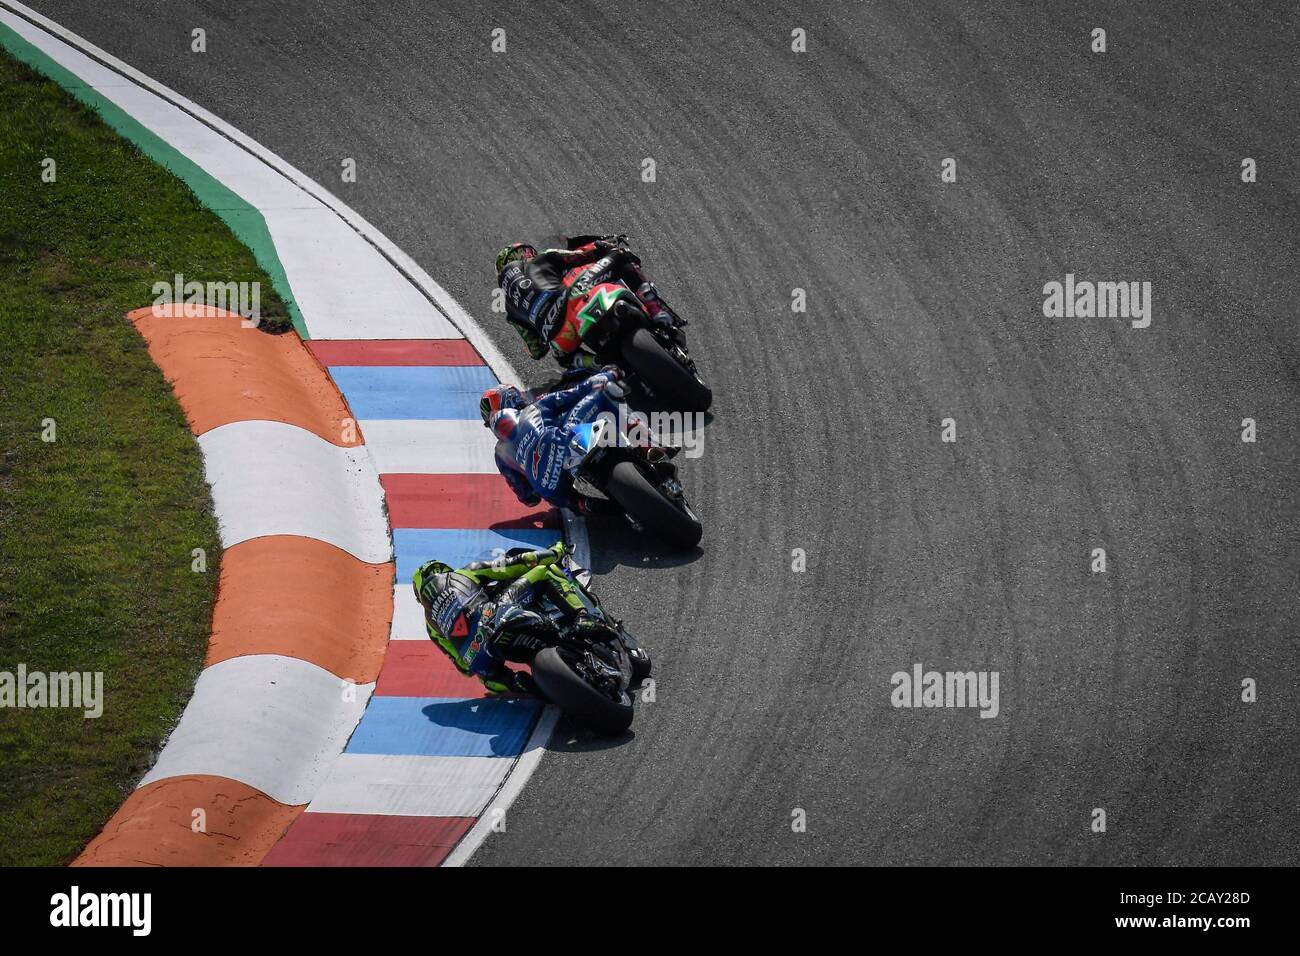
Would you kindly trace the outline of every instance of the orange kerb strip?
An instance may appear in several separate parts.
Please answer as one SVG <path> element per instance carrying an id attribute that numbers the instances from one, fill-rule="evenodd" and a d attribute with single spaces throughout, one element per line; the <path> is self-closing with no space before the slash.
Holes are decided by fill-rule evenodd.
<path id="1" fill-rule="evenodd" d="M 224 552 L 207 665 L 248 654 L 279 654 L 305 660 L 362 684 L 376 680 L 382 664 L 392 618 L 393 563 L 368 564 L 325 542 L 299 536 L 271 536 L 244 541 Z M 242 327 L 240 317 L 209 308 L 200 319 L 144 308 L 129 315 L 176 394 L 196 436 L 233 421 L 272 420 L 297 425 L 340 447 L 361 443 L 346 405 L 322 367 L 294 334 L 275 336 Z M 218 776 L 196 775 L 162 779 L 134 791 L 72 865 L 79 866 L 249 866 L 258 865 L 305 807 L 283 805 L 248 784 Z"/>
<path id="2" fill-rule="evenodd" d="M 174 389 L 196 436 L 230 422 L 258 419 L 280 421 L 301 427 L 338 446 L 360 445 L 361 437 L 335 384 L 295 333 L 273 335 L 242 326 L 239 316 L 204 306 L 205 317 L 188 318 L 179 313 L 183 306 L 136 309 L 127 315 L 146 340 L 148 351 Z"/>
<path id="3" fill-rule="evenodd" d="M 283 805 L 244 783 L 217 776 L 170 777 L 134 791 L 72 865 L 79 866 L 256 866 L 304 808 Z M 196 833 L 196 810 L 202 811 L 202 827 Z"/>
<path id="4" fill-rule="evenodd" d="M 387 646 L 392 617 L 394 564 L 368 564 L 325 542 L 299 536 L 269 536 L 245 541 L 223 552 L 213 627 L 205 667 L 240 655 L 277 654 L 303 659 L 359 684 L 377 680 Z"/>

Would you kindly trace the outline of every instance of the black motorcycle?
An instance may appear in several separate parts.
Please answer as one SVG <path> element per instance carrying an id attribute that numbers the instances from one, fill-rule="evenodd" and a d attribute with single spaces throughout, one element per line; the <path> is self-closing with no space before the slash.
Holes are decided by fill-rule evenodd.
<path id="1" fill-rule="evenodd" d="M 574 428 L 563 467 L 573 477 L 575 490 L 592 497 L 600 496 L 616 501 L 630 524 L 639 531 L 655 535 L 680 548 L 693 549 L 702 538 L 702 523 L 687 501 L 675 468 L 668 463 L 679 449 L 650 447 L 633 444 L 607 419 L 598 419 Z"/>
<path id="2" fill-rule="evenodd" d="M 533 679 L 541 695 L 564 712 L 580 719 L 602 734 L 620 735 L 630 727 L 635 712 L 631 691 L 650 676 L 652 665 L 648 654 L 604 608 L 590 588 L 591 572 L 566 558 L 547 567 L 549 574 L 560 575 L 574 586 L 587 612 L 580 625 L 571 607 L 556 598 L 552 591 L 539 582 L 530 588 L 525 599 L 511 606 L 494 626 L 494 648 L 506 659 L 531 665 Z"/>

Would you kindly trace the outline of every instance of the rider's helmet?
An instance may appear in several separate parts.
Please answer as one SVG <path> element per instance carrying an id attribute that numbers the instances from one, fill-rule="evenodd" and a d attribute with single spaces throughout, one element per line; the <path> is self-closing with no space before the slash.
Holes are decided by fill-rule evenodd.
<path id="1" fill-rule="evenodd" d="M 480 414 L 485 426 L 489 424 L 490 419 L 495 413 L 507 408 L 518 410 L 523 409 L 528 403 L 522 391 L 513 385 L 504 384 L 492 387 L 483 392 L 480 401 Z"/>
<path id="2" fill-rule="evenodd" d="M 517 260 L 528 260 L 537 255 L 537 249 L 528 243 L 516 242 L 508 245 L 500 250 L 496 257 L 496 271 L 498 278 L 508 264 Z"/>
<path id="3" fill-rule="evenodd" d="M 511 408 L 505 408 L 493 414 L 489 420 L 488 425 L 500 441 L 505 443 L 509 446 L 513 446 L 519 418 L 518 410 Z"/>

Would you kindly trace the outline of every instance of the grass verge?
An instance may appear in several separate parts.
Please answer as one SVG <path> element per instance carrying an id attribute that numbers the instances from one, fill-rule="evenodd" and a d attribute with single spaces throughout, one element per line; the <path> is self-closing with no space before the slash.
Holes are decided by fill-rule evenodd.
<path id="1" fill-rule="evenodd" d="M 205 281 L 260 282 L 264 331 L 288 329 L 288 313 L 250 253 L 184 185 L 121 138 L 60 88 L 0 50 L 0 672 L 102 672 L 103 715 L 87 720 L 80 710 L 0 708 L 0 865 L 56 865 L 72 859 L 138 782 L 190 696 L 209 637 L 220 549 L 200 455 L 176 399 L 124 313 L 153 302 L 152 286 L 178 273 Z M 207 573 L 191 571 L 194 548 L 207 551 Z"/>

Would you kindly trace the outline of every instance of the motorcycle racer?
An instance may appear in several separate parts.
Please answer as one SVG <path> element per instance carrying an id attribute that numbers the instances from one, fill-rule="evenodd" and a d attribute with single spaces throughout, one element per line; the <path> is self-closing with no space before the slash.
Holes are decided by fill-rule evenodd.
<path id="1" fill-rule="evenodd" d="M 477 677 L 491 693 L 535 694 L 536 687 L 530 674 L 507 667 L 505 662 L 528 660 L 528 651 L 535 651 L 536 630 L 555 628 L 552 621 L 525 607 L 533 588 L 545 587 L 558 605 L 569 608 L 574 616 L 570 628 L 603 627 L 587 610 L 571 581 L 558 568 L 559 563 L 568 559 L 566 545 L 561 541 L 549 549 L 510 552 L 491 561 L 475 561 L 457 570 L 438 560 L 425 561 L 412 575 L 413 588 L 424 612 L 426 628 L 435 645 L 449 657 L 461 673 Z"/>
<path id="2" fill-rule="evenodd" d="M 564 321 L 566 306 L 571 291 L 589 289 L 602 282 L 621 281 L 633 291 L 644 305 L 651 321 L 678 327 L 685 324 L 669 309 L 640 268 L 640 259 L 629 249 L 625 236 L 601 237 L 583 236 L 570 241 L 571 248 L 551 248 L 540 252 L 528 243 L 515 242 L 501 249 L 496 256 L 497 279 L 505 298 L 506 318 L 521 336 L 534 359 L 541 359 L 549 348 L 566 368 L 575 363 L 592 367 L 594 358 L 581 351 Z"/>
<path id="3" fill-rule="evenodd" d="M 610 513 L 614 506 L 606 500 L 587 497 L 573 492 L 573 478 L 563 467 L 568 445 L 576 427 L 593 421 L 602 414 L 617 412 L 617 402 L 624 397 L 619 370 L 612 367 L 590 376 L 570 387 L 546 395 L 530 404 L 525 393 L 511 385 L 497 386 L 484 392 L 479 406 L 485 425 L 496 433 L 495 460 L 499 471 L 522 503 L 531 506 L 544 500 L 558 507 L 570 507 L 582 514 L 592 515 Z"/>

